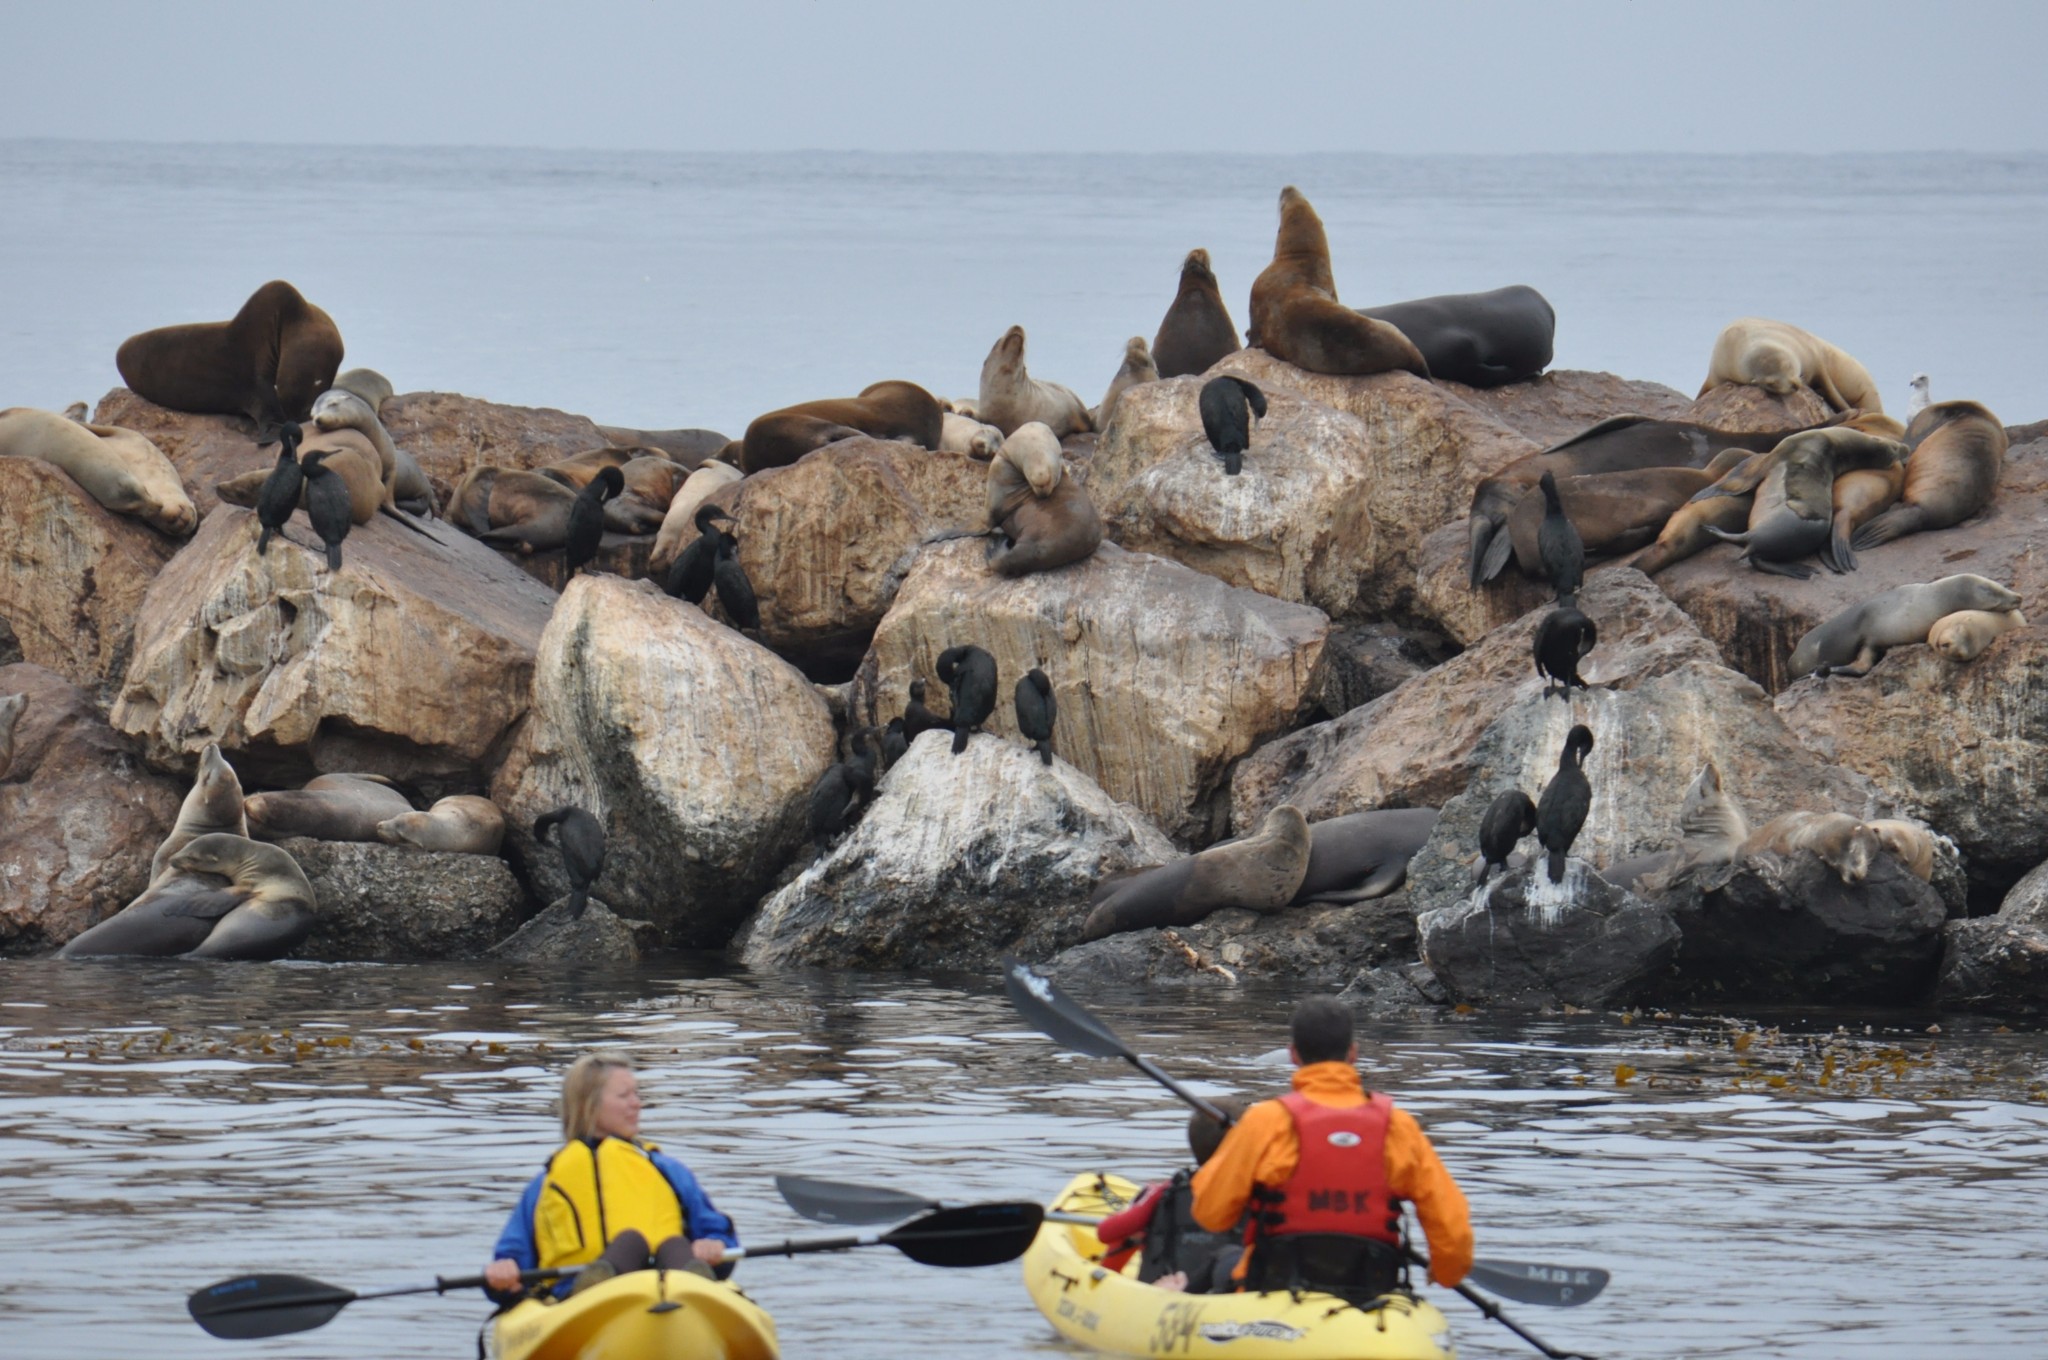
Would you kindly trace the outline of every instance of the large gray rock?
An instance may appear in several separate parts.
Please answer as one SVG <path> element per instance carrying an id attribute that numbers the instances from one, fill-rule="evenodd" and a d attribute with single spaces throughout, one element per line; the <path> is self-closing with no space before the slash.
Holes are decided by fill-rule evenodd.
<path id="1" fill-rule="evenodd" d="M 619 917 L 606 905 L 592 897 L 580 917 L 571 918 L 566 898 L 554 903 L 520 927 L 518 931 L 488 950 L 492 958 L 521 962 L 552 964 L 635 963 L 661 947 L 661 931 L 649 921 Z"/>
<path id="2" fill-rule="evenodd" d="M 2043 862 L 2026 873 L 2005 896 L 1997 913 L 1999 917 L 2013 924 L 2048 930 L 2048 862 Z"/>
<path id="3" fill-rule="evenodd" d="M 444 853 L 366 843 L 325 841 L 294 837 L 278 842 L 297 862 L 314 888 L 319 909 L 312 935 L 293 952 L 296 958 L 331 960 L 415 960 L 479 958 L 518 925 L 526 907 L 526 895 L 506 862 L 494 856 Z"/>
<path id="4" fill-rule="evenodd" d="M 1933 996 L 1933 1003 L 1947 1009 L 1987 1012 L 2032 1020 L 2048 1017 L 2048 928 L 2001 916 L 1949 922 L 1944 931 L 1944 952 Z"/>
<path id="5" fill-rule="evenodd" d="M 1331 717 L 1340 716 L 1392 691 L 1445 661 L 1451 649 L 1445 640 L 1428 633 L 1389 623 L 1366 623 L 1334 628 L 1325 646 L 1317 694 L 1320 707 Z"/>
<path id="6" fill-rule="evenodd" d="M 1217 911 L 1196 925 L 1131 931 L 1068 948 L 1045 969 L 1063 984 L 1103 988 L 1160 983 L 1226 985 L 1241 981 L 1270 981 L 1326 991 L 1341 988 L 1368 969 L 1414 961 L 1417 937 L 1412 909 L 1402 893 L 1353 905 L 1296 907 L 1269 914 L 1234 908 Z"/>
<path id="7" fill-rule="evenodd" d="M 1570 1005 L 1591 1008 L 1626 1004 L 1653 986 L 1678 952 L 1680 933 L 1669 912 L 1605 882 L 1582 861 L 1571 860 L 1561 883 L 1551 884 L 1540 863 L 1499 876 L 1461 900 L 1417 916 L 1422 959 L 1457 1001 L 1516 1007 Z"/>
<path id="8" fill-rule="evenodd" d="M 1141 814 L 1112 800 L 1099 786 L 1063 759 L 1047 767 L 1026 747 L 980 734 L 956 757 L 946 732 L 925 733 L 881 781 L 874 804 L 830 852 L 765 901 L 735 942 L 735 952 L 750 966 L 987 969 L 1006 952 L 1039 959 L 1078 939 L 1093 887 L 1104 875 L 1176 857 L 1173 847 Z"/>

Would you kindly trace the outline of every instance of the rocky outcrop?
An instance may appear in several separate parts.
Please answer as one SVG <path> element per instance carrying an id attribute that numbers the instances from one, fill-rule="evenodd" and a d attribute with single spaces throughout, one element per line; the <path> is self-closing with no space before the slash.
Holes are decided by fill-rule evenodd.
<path id="1" fill-rule="evenodd" d="M 452 485 L 466 472 L 480 465 L 526 469 L 536 468 L 577 453 L 610 446 L 612 441 L 588 418 L 554 409 L 511 406 L 457 394 L 422 392 L 396 395 L 378 413 L 393 441 L 416 458 L 429 476 Z"/>
<path id="2" fill-rule="evenodd" d="M 324 770 L 378 773 L 406 782 L 428 797 L 475 790 L 487 762 L 526 708 L 534 655 L 555 597 L 453 527 L 434 521 L 418 532 L 382 515 L 348 534 L 341 573 L 329 574 L 302 519 L 260 557 L 253 551 L 259 525 L 251 511 L 221 506 L 207 517 L 193 541 L 154 579 L 142 603 L 131 664 L 110 718 L 117 729 L 145 738 L 152 760 L 176 764 L 217 740 L 246 780 L 255 785 L 295 787 Z"/>
<path id="3" fill-rule="evenodd" d="M 1944 931 L 1944 951 L 1932 1001 L 1945 1009 L 1987 1012 L 2033 1021 L 2048 1017 L 2048 929 L 2035 925 L 2000 916 L 1949 922 Z"/>
<path id="4" fill-rule="evenodd" d="M 1680 933 L 1669 912 L 1613 886 L 1575 860 L 1559 883 L 1552 884 L 1539 864 L 1514 870 L 1465 897 L 1418 915 L 1421 957 L 1455 1000 L 1512 1007 L 1545 1007 L 1566 1004 L 1593 1009 L 1625 1004 L 1649 990 L 1679 952 Z"/>
<path id="5" fill-rule="evenodd" d="M 184 792 L 180 781 L 152 773 L 144 766 L 135 742 L 113 731 L 100 717 L 87 693 L 53 671 L 30 663 L 0 667 L 0 698 L 23 695 L 28 701 L 12 729 L 11 759 L 0 758 L 0 954 L 18 954 L 56 947 L 120 910 L 148 886 L 152 853 L 174 825 Z"/>
<path id="6" fill-rule="evenodd" d="M 1996 914 L 2010 922 L 2048 930 L 2048 862 L 2044 862 L 2028 872 L 2011 888 L 2002 901 Z"/>
<path id="7" fill-rule="evenodd" d="M 581 806 L 607 826 L 606 866 L 595 892 L 623 912 L 655 922 L 670 943 L 685 947 L 721 947 L 805 836 L 809 790 L 833 759 L 834 731 L 825 700 L 795 667 L 649 583 L 579 575 L 563 594 L 541 640 L 532 683 L 532 710 L 493 781 L 490 796 L 507 815 L 507 851 L 523 864 L 528 879 L 550 898 L 568 892 L 556 850 L 532 841 L 534 818 L 566 803 Z"/>
<path id="8" fill-rule="evenodd" d="M 1221 833 L 1224 809 L 1212 804 L 1231 762 L 1288 725 L 1313 701 L 1311 687 L 1329 623 L 1319 611 L 1230 587 L 1175 562 L 1106 545 L 1084 563 L 1020 579 L 1002 579 L 986 569 L 979 542 L 928 545 L 918 556 L 856 677 L 852 705 L 862 722 L 880 725 L 901 713 L 913 677 L 932 681 L 931 706 L 943 709 L 946 691 L 936 683 L 936 657 L 949 646 L 974 643 L 994 654 L 998 671 L 998 703 L 987 730 L 1015 738 L 1014 684 L 1035 665 L 1051 678 L 1059 707 L 1052 746 L 1118 801 L 1136 806 L 1177 841 L 1206 841 Z"/>
<path id="9" fill-rule="evenodd" d="M 837 845 L 763 904 L 733 945 L 748 966 L 990 969 L 1007 952 L 1035 960 L 1077 940 L 1094 885 L 1106 875 L 1175 858 L 1173 846 L 1138 813 L 1117 803 L 1064 759 L 1045 767 L 1029 748 L 982 734 L 956 758 L 946 732 L 925 733 L 881 781 L 876 800 Z"/>
<path id="10" fill-rule="evenodd" d="M 1675 389 L 1656 382 L 1625 379 L 1611 373 L 1554 369 L 1527 380 L 1487 390 L 1440 379 L 1436 384 L 1455 398 L 1547 448 L 1604 420 L 1621 415 L 1638 415 L 1656 419 L 1684 420 L 1693 400 Z"/>
<path id="11" fill-rule="evenodd" d="M 496 856 L 431 852 L 376 844 L 315 840 L 293 836 L 277 843 L 298 862 L 315 891 L 319 912 L 311 935 L 292 953 L 295 958 L 327 960 L 400 960 L 478 958 L 517 927 L 525 909 L 525 894 L 509 866 Z"/>
<path id="12" fill-rule="evenodd" d="M 1197 925 L 1131 931 L 1066 949 L 1043 970 L 1065 985 L 1107 989 L 1163 983 L 1221 986 L 1239 982 L 1274 982 L 1325 992 L 1342 988 L 1368 970 L 1414 962 L 1418 937 L 1411 907 L 1402 893 L 1353 905 L 1300 907 L 1269 914 L 1233 908 L 1215 912 Z"/>
<path id="13" fill-rule="evenodd" d="M 0 456 L 0 503 L 8 507 L 0 519 L 0 616 L 6 619 L 24 658 L 96 693 L 117 683 L 127 663 L 136 622 L 148 585 L 181 544 L 136 519 L 107 511 L 63 471 L 49 463 Z"/>
<path id="14" fill-rule="evenodd" d="M 1533 668 L 1531 640 L 1548 606 L 1488 635 L 1481 643 L 1361 708 L 1266 744 L 1237 765 L 1232 777 L 1233 827 L 1254 827 L 1271 807 L 1290 801 L 1312 821 L 1388 806 L 1438 806 L 1465 790 L 1471 776 L 1477 739 L 1505 713 L 1516 706 L 1546 707 L 1562 716 L 1572 705 L 1539 699 L 1543 682 Z M 1640 573 L 1625 570 L 1592 579 L 1581 596 L 1581 606 L 1600 628 L 1599 643 L 1580 671 L 1591 684 L 1629 688 L 1693 662 L 1719 670 L 1715 650 Z M 1537 791 L 1553 766 L 1567 720 L 1536 762 L 1547 765 L 1529 788 Z M 1688 769 L 1670 789 L 1671 812 L 1692 770 Z M 1757 705 L 1767 715 L 1769 706 L 1758 694 Z"/>
<path id="15" fill-rule="evenodd" d="M 566 898 L 550 905 L 489 951 L 491 957 L 515 962 L 549 964 L 632 963 L 661 948 L 661 931 L 648 921 L 618 917 L 606 904 L 591 898 L 580 917 L 570 917 Z"/>
<path id="16" fill-rule="evenodd" d="M 1555 592 L 1548 583 L 1527 578 L 1510 562 L 1498 578 L 1474 591 L 1469 584 L 1469 532 L 1467 520 L 1462 517 L 1426 535 L 1418 552 L 1415 614 L 1459 644 L 1468 646 L 1498 628 L 1553 600 Z M 1588 563 L 1587 582 L 1591 582 L 1616 563 Z"/>
<path id="17" fill-rule="evenodd" d="M 1339 716 L 1383 696 L 1446 660 L 1450 649 L 1444 640 L 1431 634 L 1386 623 L 1349 624 L 1332 630 L 1324 649 L 1316 694 L 1319 707 L 1328 716 Z"/>
<path id="18" fill-rule="evenodd" d="M 1732 432 L 1792 431 L 1827 419 L 1834 413 L 1825 400 L 1804 385 L 1781 397 L 1755 386 L 1724 385 L 1705 392 L 1694 401 L 1686 412 L 1673 418 Z"/>

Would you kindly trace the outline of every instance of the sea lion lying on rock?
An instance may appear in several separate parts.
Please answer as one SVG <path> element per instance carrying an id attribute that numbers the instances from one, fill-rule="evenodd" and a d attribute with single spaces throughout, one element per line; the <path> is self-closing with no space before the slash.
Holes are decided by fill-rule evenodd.
<path id="1" fill-rule="evenodd" d="M 650 568 L 657 573 L 665 571 L 682 551 L 694 532 L 693 518 L 704 502 L 724 487 L 741 480 L 744 476 L 737 467 L 715 459 L 706 459 L 690 474 L 670 502 L 659 529 L 650 559 Z"/>
<path id="2" fill-rule="evenodd" d="M 1749 456 L 1739 448 L 1722 451 L 1706 468 L 1662 467 L 1589 474 L 1557 480 L 1556 484 L 1561 504 L 1589 556 L 1615 556 L 1651 543 L 1681 506 Z M 1545 579 L 1538 538 L 1547 505 L 1540 494 L 1525 494 L 1507 517 L 1506 534 L 1519 569 L 1533 579 Z"/>
<path id="3" fill-rule="evenodd" d="M 1812 674 L 1859 677 L 1866 674 L 1890 649 L 1926 641 L 1933 626 L 1946 616 L 1971 609 L 1998 612 L 2018 610 L 2022 597 L 2003 585 L 1974 574 L 1956 574 L 1931 583 L 1903 586 L 1874 596 L 1844 610 L 1803 636 L 1792 652 L 1789 669 L 1793 680 Z"/>
<path id="4" fill-rule="evenodd" d="M 148 401 L 179 411 L 248 416 L 266 442 L 286 420 L 308 421 L 314 399 L 333 384 L 343 353 L 342 337 L 331 318 L 286 281 L 275 280 L 258 287 L 231 321 L 168 326 L 138 333 L 124 341 L 117 352 L 116 363 L 126 385 Z"/>
<path id="5" fill-rule="evenodd" d="M 261 793 L 244 798 L 244 809 L 253 835 L 266 841 L 298 836 L 334 841 L 379 842 L 379 824 L 413 811 L 411 803 L 382 776 L 340 773 L 319 775 L 299 790 Z"/>
<path id="6" fill-rule="evenodd" d="M 169 857 L 163 875 L 122 911 L 75 937 L 58 952 L 64 958 L 117 956 L 184 957 L 199 959 L 275 959 L 287 953 L 310 933 L 318 906 L 314 891 L 296 861 L 279 847 L 224 833 L 211 833 L 192 840 Z"/>
<path id="7" fill-rule="evenodd" d="M 314 403 L 313 422 L 323 432 L 350 428 L 362 434 L 378 451 L 388 502 L 420 516 L 433 513 L 432 485 L 416 459 L 396 446 L 371 403 L 361 395 L 338 384 Z"/>
<path id="8" fill-rule="evenodd" d="M 1724 791 L 1718 766 L 1709 759 L 1688 787 L 1680 811 L 1680 845 L 1675 849 L 1627 858 L 1600 872 L 1607 881 L 1626 890 L 1655 893 L 1665 891 L 1690 871 L 1730 864 L 1750 832 L 1740 806 Z"/>
<path id="9" fill-rule="evenodd" d="M 1741 845 L 1735 858 L 1739 859 L 1766 852 L 1788 855 L 1804 850 L 1814 852 L 1844 884 L 1854 886 L 1865 879 L 1876 854 L 1883 848 L 1877 833 L 1855 817 L 1833 812 L 1796 811 L 1779 816 L 1753 832 Z"/>
<path id="10" fill-rule="evenodd" d="M 1285 803 L 1268 813 L 1256 835 L 1215 845 L 1195 855 L 1163 865 L 1114 876 L 1097 886 L 1083 930 L 1084 942 L 1143 927 L 1196 924 L 1217 909 L 1234 906 L 1268 913 L 1289 906 L 1307 875 L 1312 840 L 1307 824 L 1298 810 Z"/>
<path id="11" fill-rule="evenodd" d="M 1438 820 L 1438 809 L 1422 808 L 1367 811 L 1331 818 L 1310 825 L 1311 855 L 1302 881 L 1288 905 L 1294 906 L 1314 904 L 1343 905 L 1375 899 L 1397 891 L 1405 882 L 1408 863 L 1422 849 Z"/>
<path id="12" fill-rule="evenodd" d="M 1756 386 L 1783 397 L 1802 385 L 1812 388 L 1837 411 L 1857 409 L 1867 412 L 1883 412 L 1881 396 L 1868 371 L 1845 351 L 1791 324 L 1758 318 L 1745 318 L 1729 323 L 1717 337 L 1699 397 L 1722 385 Z"/>
<path id="13" fill-rule="evenodd" d="M 490 799 L 471 795 L 454 795 L 440 799 L 426 812 L 409 811 L 375 824 L 376 837 L 387 844 L 407 846 L 429 851 L 489 855 L 498 854 L 505 830 L 504 815 Z"/>
<path id="14" fill-rule="evenodd" d="M 524 554 L 561 548 L 566 542 L 569 518 L 577 493 L 562 482 L 533 472 L 487 466 L 473 469 L 458 482 L 449 500 L 447 519 L 484 541 L 512 543 Z"/>
<path id="15" fill-rule="evenodd" d="M 981 460 L 991 459 L 1001 447 L 1004 436 L 996 427 L 952 412 L 942 414 L 942 432 L 939 451 L 962 453 Z"/>
<path id="16" fill-rule="evenodd" d="M 1707 533 L 1744 547 L 1737 560 L 1747 559 L 1756 570 L 1806 580 L 1814 573 L 1795 560 L 1830 547 L 1834 521 L 1834 483 L 1840 472 L 1894 467 L 1908 452 L 1902 442 L 1842 425 L 1789 435 L 1767 453 L 1752 456 L 1693 497 L 1697 500 L 1754 493 L 1746 532 L 1737 534 L 1709 526 Z"/>
<path id="17" fill-rule="evenodd" d="M 1898 503 L 1859 528 L 1852 539 L 1855 550 L 1866 550 L 1912 533 L 1951 527 L 1985 509 L 1995 493 L 2010 440 L 1994 414 L 1976 402 L 1947 400 L 1922 409 L 1907 428 L 1905 442 L 1911 450 Z"/>
<path id="18" fill-rule="evenodd" d="M 2004 611 L 1966 610 L 1943 616 L 1928 630 L 1927 642 L 1940 654 L 1953 662 L 1964 663 L 1975 660 L 1998 636 L 2024 626 L 2027 620 L 2018 609 Z"/>
<path id="19" fill-rule="evenodd" d="M 990 464 L 987 493 L 991 527 L 989 562 L 1002 575 L 1016 577 L 1054 569 L 1090 557 L 1103 541 L 1103 526 L 1096 508 L 1064 464 L 1059 441 L 1045 424 L 1032 421 L 1016 429 Z"/>
<path id="20" fill-rule="evenodd" d="M 1144 336 L 1131 336 L 1127 342 L 1124 357 L 1100 404 L 1090 415 L 1094 430 L 1105 430 L 1123 393 L 1131 387 L 1159 380 L 1160 376 Z"/>
<path id="21" fill-rule="evenodd" d="M 942 412 L 936 399 L 922 387 L 906 381 L 890 380 L 869 385 L 855 398 L 818 400 L 792 405 L 757 417 L 748 427 L 737 455 L 737 465 L 747 474 L 790 464 L 824 445 L 861 434 L 884 440 L 906 440 L 936 451 L 942 436 Z"/>
<path id="22" fill-rule="evenodd" d="M 53 412 L 19 407 L 0 411 L 0 455 L 42 461 L 64 470 L 96 503 L 116 514 L 138 519 L 165 534 L 188 538 L 197 528 L 198 515 L 173 465 L 154 443 L 140 433 L 114 426 L 87 424 Z"/>

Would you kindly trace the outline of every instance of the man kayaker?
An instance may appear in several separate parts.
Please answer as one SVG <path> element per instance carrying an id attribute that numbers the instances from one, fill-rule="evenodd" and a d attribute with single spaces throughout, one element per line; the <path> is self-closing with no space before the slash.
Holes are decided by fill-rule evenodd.
<path id="1" fill-rule="evenodd" d="M 1109 1269 L 1120 1270 L 1133 1252 L 1143 1250 L 1138 1279 L 1164 1289 L 1194 1293 L 1224 1293 L 1234 1289 L 1231 1273 L 1243 1249 L 1236 1231 L 1211 1232 L 1192 1219 L 1192 1171 L 1184 1169 L 1167 1181 L 1152 1183 L 1130 1206 L 1096 1225 L 1097 1238 L 1111 1249 L 1102 1264 Z M 1199 1110 L 1188 1118 L 1187 1138 L 1198 1168 L 1212 1157 L 1224 1138 L 1226 1126 Z M 1245 1103 L 1231 1098 L 1215 1102 L 1232 1121 L 1243 1115 Z"/>
<path id="2" fill-rule="evenodd" d="M 622 1273 L 653 1267 L 713 1276 L 727 1248 L 740 1245 L 731 1220 L 714 1206 L 686 1165 L 638 1139 L 641 1105 L 631 1061 L 619 1054 L 587 1054 L 572 1064 L 564 1078 L 561 1109 L 565 1142 L 528 1186 L 499 1237 L 493 1262 L 485 1269 L 486 1290 L 502 1300 L 517 1294 L 521 1270 L 582 1265 L 572 1289 L 580 1290 Z"/>
<path id="3" fill-rule="evenodd" d="M 1473 1260 L 1473 1241 L 1466 1201 L 1416 1121 L 1381 1094 L 1367 1094 L 1359 1077 L 1351 1011 L 1333 997 L 1311 997 L 1298 1004 L 1292 1015 L 1290 1057 L 1296 1065 L 1291 1094 L 1252 1106 L 1193 1179 L 1193 1216 L 1202 1227 L 1221 1232 L 1246 1217 L 1246 1252 L 1235 1273 L 1244 1290 L 1313 1289 L 1363 1301 L 1394 1289 L 1406 1258 L 1401 1229 L 1401 1202 L 1413 1203 L 1429 1242 L 1431 1278 L 1448 1287 L 1461 1281 Z"/>

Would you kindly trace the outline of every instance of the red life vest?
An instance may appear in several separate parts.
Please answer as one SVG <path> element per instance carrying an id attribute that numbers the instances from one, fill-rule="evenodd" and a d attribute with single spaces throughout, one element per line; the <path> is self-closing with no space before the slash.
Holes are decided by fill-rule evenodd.
<path id="1" fill-rule="evenodd" d="M 1372 1239 L 1396 1245 L 1401 1244 L 1401 1205 L 1389 1189 L 1384 1148 L 1393 1105 L 1388 1095 L 1372 1093 L 1361 1106 L 1331 1107 L 1316 1103 L 1298 1092 L 1279 1098 L 1292 1117 L 1299 1145 L 1299 1164 L 1286 1184 L 1277 1188 L 1254 1186 L 1255 1210 L 1248 1217 L 1246 1242 L 1255 1246 L 1259 1239 L 1298 1234 L 1334 1234 Z"/>

